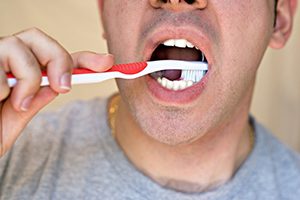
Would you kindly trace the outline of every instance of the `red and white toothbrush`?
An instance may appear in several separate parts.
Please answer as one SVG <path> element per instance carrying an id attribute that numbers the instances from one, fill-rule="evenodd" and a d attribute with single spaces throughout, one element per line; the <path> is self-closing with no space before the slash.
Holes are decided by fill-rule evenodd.
<path id="1" fill-rule="evenodd" d="M 117 78 L 128 79 L 132 79 L 136 78 L 159 71 L 164 70 L 208 70 L 208 64 L 204 62 L 194 61 L 169 60 L 161 60 L 159 61 L 139 62 L 135 63 L 123 64 L 114 65 L 113 67 L 108 70 L 104 72 L 96 72 L 91 70 L 79 68 L 74 68 L 72 73 L 72 77 L 71 81 L 72 85 L 76 84 L 80 84 L 97 83 L 110 79 Z M 8 79 L 8 83 L 11 88 L 17 83 L 17 79 L 10 73 L 7 74 Z M 42 77 L 41 86 L 45 86 L 49 85 L 48 77 L 45 71 L 42 71 Z"/>

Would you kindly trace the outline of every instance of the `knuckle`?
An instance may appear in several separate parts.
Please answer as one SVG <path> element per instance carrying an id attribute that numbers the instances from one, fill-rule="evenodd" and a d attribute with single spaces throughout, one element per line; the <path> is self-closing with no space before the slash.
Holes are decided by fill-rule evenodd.
<path id="1" fill-rule="evenodd" d="M 38 69 L 40 67 L 38 62 L 36 58 L 35 59 L 34 55 L 30 54 L 26 56 L 26 59 L 24 59 L 24 63 L 25 61 L 24 65 L 30 69 Z"/>
<path id="2" fill-rule="evenodd" d="M 22 43 L 20 39 L 17 37 L 13 35 L 12 36 L 8 36 L 1 39 L 0 41 L 1 45 L 5 45 L 6 47 L 6 43 L 8 45 L 20 45 Z"/>
<path id="3" fill-rule="evenodd" d="M 35 35 L 43 35 L 44 34 L 43 31 L 42 32 L 39 28 L 35 27 L 32 27 L 28 29 L 25 31 Z"/>
<path id="4" fill-rule="evenodd" d="M 73 60 L 71 56 L 67 51 L 62 48 L 59 48 L 57 54 L 57 61 L 62 65 L 63 65 L 62 67 L 72 68 L 73 64 Z"/>
<path id="5" fill-rule="evenodd" d="M 63 59 L 64 60 L 67 62 L 72 62 L 72 58 L 70 54 L 66 51 L 62 49 L 61 52 L 62 50 L 61 55 L 61 56 Z"/>
<path id="6" fill-rule="evenodd" d="M 18 38 L 25 38 L 31 36 L 37 37 L 41 37 L 41 36 L 45 35 L 45 33 L 39 29 L 35 27 L 32 27 L 21 31 L 14 34 L 12 35 Z"/>

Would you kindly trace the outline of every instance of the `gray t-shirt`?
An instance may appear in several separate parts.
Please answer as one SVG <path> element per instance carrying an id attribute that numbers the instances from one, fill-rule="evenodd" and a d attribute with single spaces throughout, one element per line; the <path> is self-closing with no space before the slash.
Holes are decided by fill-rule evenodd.
<path id="1" fill-rule="evenodd" d="M 252 200 L 256 199 L 267 200 L 283 200 L 287 199 L 300 200 L 300 156 L 291 151 L 272 136 L 258 123 L 254 122 L 256 138 L 254 149 L 249 157 L 228 183 L 214 190 L 203 193 L 184 193 L 161 187 L 150 179 L 141 173 L 129 162 L 112 137 L 107 123 L 106 108 L 106 100 L 95 99 L 91 101 L 76 102 L 56 112 L 41 114 L 32 121 L 17 142 L 12 150 L 0 160 L 0 199 L 35 200 L 53 199 L 70 200 L 82 199 L 119 200 L 198 200 L 206 199 L 237 200 Z"/>

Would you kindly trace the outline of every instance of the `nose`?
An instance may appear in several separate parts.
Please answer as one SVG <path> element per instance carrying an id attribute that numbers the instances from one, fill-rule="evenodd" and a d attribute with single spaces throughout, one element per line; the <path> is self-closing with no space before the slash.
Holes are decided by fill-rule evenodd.
<path id="1" fill-rule="evenodd" d="M 156 8 L 160 8 L 167 9 L 175 11 L 193 10 L 196 9 L 204 9 L 207 7 L 208 1 L 209 0 L 149 0 L 152 7 Z"/>

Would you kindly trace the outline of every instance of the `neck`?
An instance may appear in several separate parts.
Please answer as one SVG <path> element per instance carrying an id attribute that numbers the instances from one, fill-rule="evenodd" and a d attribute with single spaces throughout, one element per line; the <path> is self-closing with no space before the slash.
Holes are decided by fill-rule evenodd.
<path id="1" fill-rule="evenodd" d="M 130 161 L 143 173 L 151 178 L 162 186 L 185 192 L 200 192 L 217 187 L 228 181 L 234 174 L 247 157 L 251 150 L 250 126 L 248 122 L 248 109 L 245 109 L 243 117 L 239 115 L 229 121 L 235 123 L 225 123 L 217 129 L 206 134 L 192 143 L 175 146 L 166 145 L 155 140 L 150 137 L 141 130 L 122 101 L 120 101 L 119 108 L 117 112 L 116 119 L 115 135 L 116 139 Z"/>

